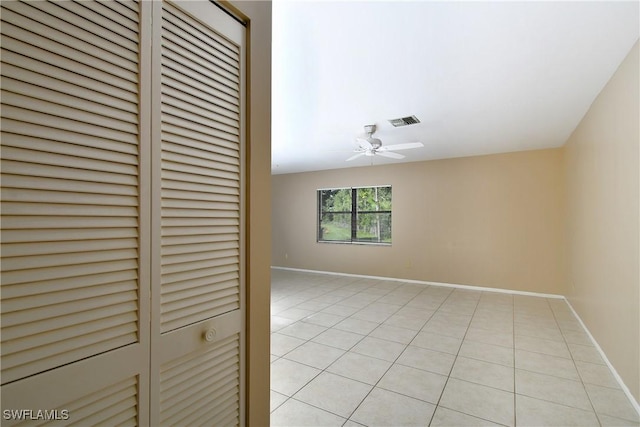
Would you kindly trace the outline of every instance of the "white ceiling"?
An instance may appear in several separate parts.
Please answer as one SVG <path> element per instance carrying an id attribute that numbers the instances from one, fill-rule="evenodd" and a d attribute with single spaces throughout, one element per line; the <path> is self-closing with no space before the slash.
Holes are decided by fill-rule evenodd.
<path id="1" fill-rule="evenodd" d="M 377 124 L 377 136 L 386 145 L 415 141 L 423 142 L 426 147 L 402 152 L 405 162 L 555 147 L 563 144 L 639 37 L 640 14 L 638 1 L 562 2 L 352 1 L 299 1 L 273 0 L 272 170 L 274 174 L 363 166 L 400 162 L 394 159 L 363 157 L 347 163 L 356 136 L 363 135 L 365 124 Z M 415 114 L 422 123 L 402 128 L 393 128 L 387 120 Z"/>

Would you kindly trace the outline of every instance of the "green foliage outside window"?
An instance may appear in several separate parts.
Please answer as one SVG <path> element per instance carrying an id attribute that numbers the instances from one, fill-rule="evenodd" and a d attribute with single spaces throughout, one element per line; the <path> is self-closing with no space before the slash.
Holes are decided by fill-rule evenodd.
<path id="1" fill-rule="evenodd" d="M 380 186 L 376 187 L 344 188 L 318 190 L 318 242 L 353 242 L 387 244 L 391 244 L 391 225 L 392 195 L 391 186 Z"/>

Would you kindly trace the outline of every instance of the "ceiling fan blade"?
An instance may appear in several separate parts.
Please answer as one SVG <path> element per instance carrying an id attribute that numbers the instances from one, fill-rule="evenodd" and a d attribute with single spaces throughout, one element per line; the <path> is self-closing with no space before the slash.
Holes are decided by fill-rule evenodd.
<path id="1" fill-rule="evenodd" d="M 362 138 L 357 138 L 356 140 L 361 148 L 369 150 L 369 149 L 373 149 L 373 147 L 371 143 L 366 139 Z"/>
<path id="2" fill-rule="evenodd" d="M 397 153 L 386 151 L 380 151 L 378 150 L 375 154 L 384 157 L 386 157 L 396 159 L 401 159 L 405 157 L 406 156 Z"/>
<path id="3" fill-rule="evenodd" d="M 388 151 L 393 150 L 393 151 L 410 149 L 425 147 L 423 146 L 425 145 L 420 142 L 410 142 L 412 143 L 407 143 L 391 145 L 381 147 L 380 150 L 384 151 Z"/>
<path id="4" fill-rule="evenodd" d="M 365 155 L 367 153 L 365 152 L 360 152 L 346 159 L 345 161 L 351 161 L 357 158 Z"/>

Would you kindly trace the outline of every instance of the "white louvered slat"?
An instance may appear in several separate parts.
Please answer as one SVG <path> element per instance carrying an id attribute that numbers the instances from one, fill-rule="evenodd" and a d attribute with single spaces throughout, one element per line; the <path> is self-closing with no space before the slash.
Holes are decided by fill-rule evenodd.
<path id="1" fill-rule="evenodd" d="M 94 69 L 100 69 L 118 78 L 111 78 L 111 82 L 118 82 L 117 86 L 129 89 L 135 91 L 136 72 L 129 67 L 131 67 L 124 58 L 118 61 L 113 55 L 106 55 L 119 62 L 128 65 L 128 68 L 120 68 L 118 65 L 92 55 L 88 52 L 92 52 L 88 46 L 85 49 L 87 52 L 77 50 L 72 46 L 67 46 L 49 38 L 28 31 L 5 20 L 9 19 L 4 12 L 2 18 L 2 28 L 22 42 L 13 43 L 11 39 L 6 41 L 7 49 L 20 53 L 19 45 L 28 50 L 26 53 L 30 54 L 35 51 L 43 58 L 49 59 L 47 52 L 57 52 L 62 58 L 83 64 Z M 47 30 L 43 27 L 42 32 Z M 93 74 L 90 71 L 88 75 Z"/>
<path id="2" fill-rule="evenodd" d="M 74 1 L 104 17 L 110 21 L 131 29 L 132 30 L 137 33 L 138 19 L 138 0 L 123 0 L 99 2 L 91 2 L 74 0 Z"/>
<path id="3" fill-rule="evenodd" d="M 190 96 L 186 93 L 180 90 L 177 90 L 172 87 L 170 79 L 165 79 L 163 84 L 162 93 L 167 96 L 165 102 L 169 105 L 173 105 L 177 107 L 185 106 L 185 102 L 190 104 L 193 108 L 201 109 L 208 112 L 208 115 L 216 118 L 216 120 L 231 126 L 238 126 L 237 118 L 237 114 L 230 111 L 224 108 L 207 101 L 196 96 Z"/>
<path id="4" fill-rule="evenodd" d="M 236 103 L 229 102 L 219 97 L 215 90 L 200 82 L 191 80 L 187 78 L 180 73 L 171 69 L 169 64 L 162 76 L 163 93 L 169 94 L 170 88 L 185 95 L 194 98 L 194 103 L 198 104 L 201 100 L 212 105 L 212 109 L 217 108 L 219 113 L 231 119 L 236 119 L 239 112 L 239 108 Z"/>
<path id="5" fill-rule="evenodd" d="M 161 325 L 164 332 L 239 308 L 239 277 L 240 261 L 237 243 L 203 239 L 208 246 L 190 243 L 184 236 L 203 235 L 216 235 L 215 226 L 236 225 L 227 221 L 239 219 L 240 201 L 237 197 L 218 197 L 221 192 L 235 194 L 240 178 L 239 116 L 236 109 L 239 104 L 239 51 L 229 53 L 229 48 L 220 42 L 220 37 L 212 31 L 187 17 L 184 13 L 169 5 L 164 5 L 162 37 L 162 174 L 162 302 Z M 224 183 L 223 191 L 217 188 L 216 183 Z M 210 112 L 217 109 L 219 117 Z"/>
<path id="6" fill-rule="evenodd" d="M 130 228 L 112 229 L 67 229 L 39 230 L 37 234 L 32 234 L 28 236 L 24 236 L 23 230 L 3 230 L 1 240 L 3 244 L 20 243 L 41 245 L 44 242 L 52 242 L 57 246 L 59 242 L 68 241 L 77 241 L 83 244 L 87 241 L 95 241 L 100 242 L 100 239 L 133 239 L 137 238 L 137 233 L 135 229 Z"/>
<path id="7" fill-rule="evenodd" d="M 49 196 L 54 200 L 59 200 L 66 197 L 64 194 L 72 187 L 75 193 L 87 196 L 90 204 L 96 204 L 99 196 L 101 204 L 111 204 L 113 198 L 122 197 L 122 205 L 127 205 L 131 200 L 137 196 L 136 188 L 126 185 L 117 185 L 84 181 L 72 181 L 65 179 L 46 177 L 16 175 L 7 173 L 3 175 L 3 185 L 7 186 L 6 194 L 15 194 L 14 189 L 21 189 L 18 191 L 26 191 L 30 189 L 33 191 L 41 191 L 50 190 Z M 3 167 L 8 167 L 6 162 Z M 58 191 L 62 195 L 57 195 Z M 90 198 L 89 195 L 95 195 Z"/>
<path id="8" fill-rule="evenodd" d="M 224 58 L 228 63 L 232 64 L 239 69 L 239 55 L 240 51 L 239 46 L 222 36 L 214 32 L 203 29 L 198 26 L 193 24 L 185 15 L 172 8 L 165 8 L 165 20 L 164 25 L 172 25 L 185 31 L 185 33 L 194 38 L 205 42 L 205 45 L 212 46 L 221 54 L 220 58 Z M 195 39 L 193 44 L 198 45 Z"/>
<path id="9" fill-rule="evenodd" d="M 13 22 L 18 23 L 28 19 L 30 31 L 41 33 L 50 33 L 52 29 L 61 33 L 58 37 L 67 39 L 71 37 L 85 41 L 91 39 L 91 44 L 102 50 L 129 60 L 136 64 L 138 45 L 137 40 L 129 40 L 112 31 L 91 20 L 84 19 L 65 10 L 55 3 L 44 2 L 36 7 L 23 2 L 13 2 L 5 6 L 5 10 L 10 10 L 23 16 L 19 22 L 12 15 L 7 18 Z M 108 26 L 108 21 L 94 14 L 93 18 Z"/>
<path id="10" fill-rule="evenodd" d="M 94 392 L 77 400 L 69 402 L 59 407 L 57 411 L 67 410 L 70 418 L 64 424 L 68 426 L 107 425 L 137 425 L 137 410 L 138 381 L 136 377 L 132 377 Z M 20 426 L 33 426 L 48 425 L 48 422 L 40 421 L 27 421 L 15 425 Z"/>
<path id="11" fill-rule="evenodd" d="M 166 101 L 163 107 L 163 112 L 169 115 L 178 116 L 207 127 L 223 132 L 222 135 L 233 140 L 233 138 L 238 136 L 239 132 L 237 123 L 229 125 L 221 122 L 210 112 L 199 108 L 199 107 L 178 101 L 167 96 Z M 232 134 L 228 136 L 223 134 Z"/>
<path id="12" fill-rule="evenodd" d="M 238 91 L 239 87 L 236 81 L 239 74 L 239 67 L 235 64 L 231 64 L 225 61 L 219 50 L 217 44 L 209 38 L 205 41 L 200 40 L 192 34 L 182 30 L 176 26 L 170 21 L 165 20 L 163 27 L 163 46 L 172 51 L 174 55 L 188 60 L 188 67 L 194 70 L 208 71 L 209 77 L 226 87 L 217 86 L 221 91 L 231 94 Z"/>
<path id="13" fill-rule="evenodd" d="M 107 102 L 128 111 L 137 111 L 137 100 L 135 92 L 129 84 L 124 84 L 116 77 L 102 71 L 94 69 L 79 63 L 75 64 L 76 68 L 72 74 L 62 68 L 67 60 L 63 57 L 7 37 L 2 42 L 7 45 L 3 51 L 2 59 L 3 75 L 36 85 L 40 84 L 47 87 L 54 87 L 60 91 L 78 96 L 78 98 L 94 100 L 103 103 Z M 90 78 L 93 73 L 98 79 Z M 8 50 L 14 44 L 14 51 Z M 46 58 L 48 63 L 42 62 Z M 129 105 L 123 108 L 122 105 Z"/>
<path id="14" fill-rule="evenodd" d="M 10 86 L 13 92 L 6 92 L 2 95 L 4 103 L 25 108 L 37 108 L 41 111 L 46 111 L 42 101 L 49 102 L 49 110 L 53 110 L 54 115 L 63 116 L 63 112 L 73 112 L 70 117 L 79 120 L 83 119 L 79 115 L 86 114 L 85 111 L 89 111 L 94 115 L 86 117 L 102 117 L 118 129 L 131 132 L 133 128 L 126 129 L 128 123 L 137 125 L 137 112 L 124 111 L 95 101 L 79 98 L 75 95 L 69 95 L 59 90 L 53 90 L 28 83 L 24 83 L 17 79 L 11 79 L 4 77 L 1 82 L 3 87 Z M 49 82 L 55 85 L 56 82 Z"/>
<path id="15" fill-rule="evenodd" d="M 80 3 L 69 1 L 67 2 L 58 2 L 39 5 L 40 9 L 56 17 L 77 27 L 83 28 L 87 37 L 93 39 L 94 35 L 99 37 L 100 39 L 107 40 L 114 44 L 114 53 L 121 48 L 127 49 L 133 52 L 137 55 L 138 51 L 138 35 L 136 29 L 136 19 L 137 11 L 132 15 L 133 20 L 129 19 L 134 28 L 132 29 L 117 23 L 110 19 L 87 8 Z M 63 23 L 62 28 L 67 26 Z"/>
<path id="16" fill-rule="evenodd" d="M 127 22 L 125 26 L 78 3 L 30 2 L 2 2 L 2 70 L 2 161 L 2 295 L 0 320 L 2 324 L 2 380 L 5 384 L 128 345 L 139 342 L 139 207 L 138 20 L 137 9 L 126 8 L 127 18 L 105 8 L 109 14 Z M 126 412 L 126 407 L 104 412 L 105 419 Z M 128 407 L 136 408 L 136 397 Z M 104 8 L 97 3 L 88 7 Z"/>
<path id="17" fill-rule="evenodd" d="M 208 414 L 209 423 L 221 415 L 226 416 L 230 406 L 234 415 L 231 422 L 225 425 L 238 425 L 239 369 L 239 349 L 238 344 L 239 336 L 235 334 L 221 341 L 205 351 L 179 358 L 164 365 L 161 370 L 161 424 L 166 425 L 190 425 L 204 413 Z M 226 401 L 227 405 L 220 405 Z"/>

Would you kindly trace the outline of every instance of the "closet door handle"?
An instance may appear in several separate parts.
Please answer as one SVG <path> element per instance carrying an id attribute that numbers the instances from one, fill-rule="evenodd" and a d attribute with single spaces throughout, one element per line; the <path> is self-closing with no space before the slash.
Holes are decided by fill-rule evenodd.
<path id="1" fill-rule="evenodd" d="M 210 328 L 210 329 L 206 331 L 203 335 L 204 340 L 208 342 L 210 342 L 214 341 L 215 338 L 217 333 L 215 329 L 216 328 Z"/>

